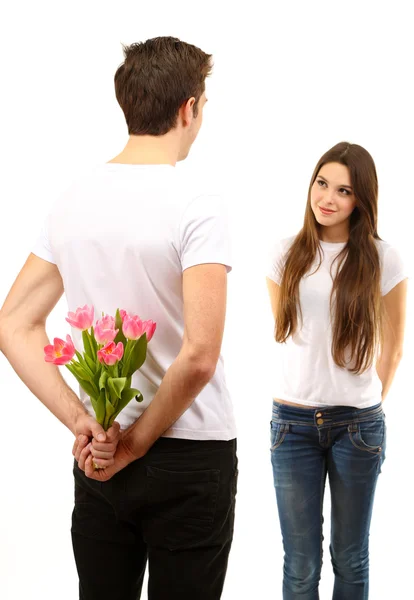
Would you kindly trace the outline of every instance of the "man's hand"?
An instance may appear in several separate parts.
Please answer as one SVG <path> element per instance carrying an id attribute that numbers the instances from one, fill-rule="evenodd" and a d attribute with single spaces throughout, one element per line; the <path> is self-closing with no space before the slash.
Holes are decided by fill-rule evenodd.
<path id="1" fill-rule="evenodd" d="M 112 465 L 114 456 L 120 436 L 120 425 L 115 421 L 112 427 L 106 433 L 103 429 L 92 416 L 86 414 L 78 417 L 75 427 L 75 432 L 76 438 L 73 448 L 72 453 L 77 461 L 80 469 L 85 470 L 85 461 L 92 451 L 94 456 L 97 460 L 95 461 L 98 466 L 105 467 Z"/>
<path id="2" fill-rule="evenodd" d="M 95 461 L 100 466 L 103 461 L 94 459 L 100 453 L 94 448 L 102 445 L 93 441 L 91 445 L 89 454 L 84 462 L 84 470 L 87 477 L 103 482 L 107 481 L 117 473 L 134 461 L 142 457 L 136 455 L 128 444 L 128 437 L 124 435 L 119 441 L 111 464 L 105 468 L 96 470 L 93 464 Z M 81 468 L 81 464 L 79 461 L 79 465 Z"/>

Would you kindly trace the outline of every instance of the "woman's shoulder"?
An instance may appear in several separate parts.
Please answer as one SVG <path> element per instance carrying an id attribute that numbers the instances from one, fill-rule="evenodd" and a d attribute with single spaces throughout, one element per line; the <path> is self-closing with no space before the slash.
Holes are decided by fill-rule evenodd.
<path id="1" fill-rule="evenodd" d="M 297 236 L 290 236 L 290 237 L 277 240 L 272 242 L 269 253 L 269 259 L 268 263 L 267 277 L 271 279 L 280 286 L 280 284 L 285 263 L 285 258 L 288 251 L 296 237 Z"/>
<path id="2" fill-rule="evenodd" d="M 376 239 L 375 241 L 378 249 L 380 253 L 385 253 L 389 248 L 393 247 L 391 243 L 385 240 L 381 239 Z"/>
<path id="3" fill-rule="evenodd" d="M 295 240 L 297 236 L 293 235 L 294 236 L 291 236 L 279 239 L 273 242 L 273 249 L 276 254 L 280 254 L 283 255 L 287 253 L 287 252 L 290 248 Z"/>
<path id="4" fill-rule="evenodd" d="M 382 261 L 387 260 L 387 261 L 391 260 L 391 261 L 396 259 L 401 260 L 401 253 L 397 245 L 393 244 L 388 241 L 380 239 L 376 239 L 376 243 L 380 258 Z"/>
<path id="5" fill-rule="evenodd" d="M 397 246 L 389 242 L 382 240 L 376 240 L 381 263 L 381 282 L 382 294 L 385 295 L 396 285 L 408 276 L 405 264 L 401 254 Z"/>

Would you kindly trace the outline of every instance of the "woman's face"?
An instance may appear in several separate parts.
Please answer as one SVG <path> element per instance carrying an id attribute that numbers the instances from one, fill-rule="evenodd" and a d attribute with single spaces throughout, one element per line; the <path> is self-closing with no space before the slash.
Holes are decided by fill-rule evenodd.
<path id="1" fill-rule="evenodd" d="M 322 227 L 330 227 L 343 225 L 348 229 L 349 219 L 356 205 L 356 199 L 352 188 L 349 169 L 340 163 L 332 162 L 324 165 L 320 170 L 311 189 L 311 207 L 317 221 Z"/>

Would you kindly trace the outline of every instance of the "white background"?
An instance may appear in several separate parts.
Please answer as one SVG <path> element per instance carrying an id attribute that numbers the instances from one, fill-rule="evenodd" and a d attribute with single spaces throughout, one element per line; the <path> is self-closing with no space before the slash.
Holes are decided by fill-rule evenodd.
<path id="1" fill-rule="evenodd" d="M 412 235 L 414 100 L 411 84 L 414 43 L 407 2 L 251 2 L 142 2 L 114 1 L 11 2 L 2 12 L 0 28 L 0 69 L 2 81 L 0 120 L 0 159 L 1 169 L 0 304 L 28 255 L 51 202 L 82 172 L 115 156 L 127 140 L 126 126 L 113 92 L 113 74 L 123 59 L 121 45 L 160 35 L 175 35 L 215 55 L 215 71 L 208 83 L 204 125 L 188 160 L 178 168 L 200 171 L 200 179 L 224 194 L 230 207 L 234 240 L 234 269 L 229 278 L 228 318 L 223 352 L 238 421 L 240 473 L 235 536 L 223 599 L 281 597 L 282 551 L 269 456 L 269 424 L 271 413 L 272 383 L 277 361 L 265 283 L 266 250 L 271 240 L 295 234 L 301 226 L 310 176 L 319 157 L 337 142 L 346 140 L 366 146 L 376 161 L 380 184 L 380 236 L 398 247 L 412 271 L 410 248 Z M 71 548 L 69 527 L 73 496 L 71 434 L 31 395 L 0 354 L 2 464 L 0 484 L 0 596 L 5 600 L 74 600 L 77 596 L 77 579 Z M 371 536 L 371 599 L 410 598 L 412 575 L 412 406 L 414 398 L 410 377 L 413 361 L 413 298 L 409 297 L 405 355 L 385 406 L 388 428 L 388 452 L 378 487 Z M 66 302 L 61 300 L 47 323 L 49 336 L 65 334 Z M 333 581 L 326 541 L 321 600 L 331 599 Z M 329 538 L 329 496 L 326 505 L 325 537 Z"/>

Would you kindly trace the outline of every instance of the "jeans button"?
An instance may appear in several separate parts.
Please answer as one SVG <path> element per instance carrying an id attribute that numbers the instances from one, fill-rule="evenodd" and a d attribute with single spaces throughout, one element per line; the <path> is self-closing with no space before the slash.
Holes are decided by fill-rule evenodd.
<path id="1" fill-rule="evenodd" d="M 316 415 L 316 417 L 319 417 L 317 418 L 322 417 L 322 413 L 320 412 L 319 411 Z"/>
<path id="2" fill-rule="evenodd" d="M 317 424 L 320 425 L 321 425 L 325 422 L 324 421 L 322 418 L 318 418 L 317 420 Z"/>

